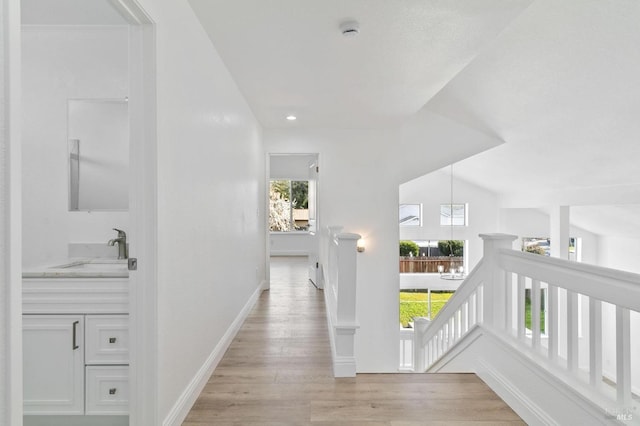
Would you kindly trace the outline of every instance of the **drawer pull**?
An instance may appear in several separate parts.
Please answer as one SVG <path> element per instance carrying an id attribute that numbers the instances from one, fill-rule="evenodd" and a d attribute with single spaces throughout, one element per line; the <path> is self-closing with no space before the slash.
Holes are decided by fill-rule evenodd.
<path id="1" fill-rule="evenodd" d="M 117 338 L 115 337 L 110 337 L 108 340 L 110 344 L 116 343 Z"/>
<path id="2" fill-rule="evenodd" d="M 109 390 L 109 394 L 111 395 L 115 395 L 117 390 L 117 388 L 110 388 Z"/>

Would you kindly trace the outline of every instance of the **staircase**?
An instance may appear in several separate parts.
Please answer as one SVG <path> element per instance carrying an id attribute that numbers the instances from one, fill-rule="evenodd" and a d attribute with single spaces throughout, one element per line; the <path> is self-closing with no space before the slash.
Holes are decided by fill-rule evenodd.
<path id="1" fill-rule="evenodd" d="M 515 236 L 501 234 L 481 235 L 484 242 L 484 257 L 433 321 L 416 319 L 412 341 L 413 351 L 413 371 L 418 372 L 475 372 L 529 424 L 549 425 L 640 424 L 639 394 L 640 374 L 640 275 L 526 253 L 510 249 Z M 533 308 L 527 308 L 525 299 L 528 293 Z M 527 311 L 530 311 L 530 327 L 526 323 Z"/>

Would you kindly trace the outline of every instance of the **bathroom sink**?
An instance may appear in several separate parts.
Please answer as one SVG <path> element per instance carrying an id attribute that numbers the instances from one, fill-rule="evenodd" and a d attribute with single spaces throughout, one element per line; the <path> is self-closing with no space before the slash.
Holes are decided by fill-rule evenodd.
<path id="1" fill-rule="evenodd" d="M 76 261 L 69 263 L 53 267 L 56 269 L 61 269 L 81 271 L 102 271 L 106 272 L 111 271 L 127 271 L 127 262 L 125 259 L 121 260 L 101 259 L 91 259 L 87 260 Z"/>
<path id="2" fill-rule="evenodd" d="M 22 278 L 36 278 L 41 279 L 56 278 L 80 278 L 101 278 L 120 279 L 129 277 L 128 263 L 126 259 L 100 258 L 71 259 L 65 263 L 59 263 L 52 266 L 41 267 L 23 271 Z"/>

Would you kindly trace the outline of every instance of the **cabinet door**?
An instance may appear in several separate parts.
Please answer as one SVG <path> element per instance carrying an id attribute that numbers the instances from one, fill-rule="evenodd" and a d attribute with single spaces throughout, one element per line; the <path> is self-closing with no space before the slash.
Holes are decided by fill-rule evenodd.
<path id="1" fill-rule="evenodd" d="M 23 346 L 24 414 L 84 414 L 84 320 L 82 315 L 23 315 Z"/>

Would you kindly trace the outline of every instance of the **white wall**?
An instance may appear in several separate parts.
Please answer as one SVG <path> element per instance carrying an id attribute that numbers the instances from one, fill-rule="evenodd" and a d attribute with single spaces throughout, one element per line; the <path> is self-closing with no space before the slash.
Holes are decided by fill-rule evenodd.
<path id="1" fill-rule="evenodd" d="M 218 54 L 186 1 L 164 0 L 145 0 L 140 3 L 156 24 L 157 54 L 158 190 L 158 284 L 158 380 L 159 420 L 166 419 L 212 353 L 250 298 L 259 288 L 265 276 L 265 156 L 261 140 L 261 129 Z"/>
<path id="2" fill-rule="evenodd" d="M 366 252 L 358 255 L 357 310 L 360 327 L 356 334 L 356 351 L 358 372 L 397 371 L 398 314 L 397 299 L 398 286 L 397 245 L 398 238 L 397 223 L 398 186 L 391 168 L 384 168 L 390 172 L 381 173 L 385 158 L 385 149 L 392 137 L 390 131 L 321 129 L 315 130 L 292 129 L 288 130 L 265 130 L 265 146 L 269 153 L 304 152 L 318 152 L 321 167 L 319 175 L 318 214 L 324 227 L 331 225 L 343 225 L 345 232 L 360 233 L 367 241 Z"/>
<path id="3" fill-rule="evenodd" d="M 127 230 L 129 222 L 127 212 L 68 212 L 68 185 L 67 100 L 71 98 L 123 98 L 128 96 L 128 29 L 123 27 L 25 27 L 22 36 L 23 163 L 23 265 L 29 266 L 42 264 L 66 257 L 68 242 L 105 243 L 115 236 L 114 227 Z"/>
<path id="4" fill-rule="evenodd" d="M 358 255 L 357 302 L 357 315 L 360 327 L 356 333 L 356 355 L 358 372 L 395 372 L 398 368 L 399 311 L 398 306 L 399 270 L 398 261 L 398 189 L 400 184 L 494 145 L 499 141 L 425 111 L 421 111 L 398 127 L 366 129 L 303 129 L 293 125 L 289 128 L 265 130 L 265 147 L 271 153 L 310 152 L 319 153 L 320 164 L 318 214 L 323 226 L 339 225 L 344 227 L 344 232 L 360 233 L 366 242 L 366 251 Z M 448 149 L 439 149 L 446 140 Z"/>
<path id="5" fill-rule="evenodd" d="M 440 226 L 440 204 L 449 204 L 451 198 L 450 167 L 442 169 L 400 185 L 400 204 L 422 204 L 423 221 L 421 227 L 407 226 L 400 226 L 400 240 L 447 240 L 451 238 L 451 226 Z M 496 195 L 471 183 L 455 178 L 455 164 L 454 167 L 454 204 L 468 203 L 468 226 L 455 226 L 453 230 L 453 238 L 457 240 L 466 240 L 468 257 L 467 262 L 467 273 L 472 270 L 483 255 L 483 243 L 478 234 L 498 232 L 498 222 L 499 212 Z"/>

